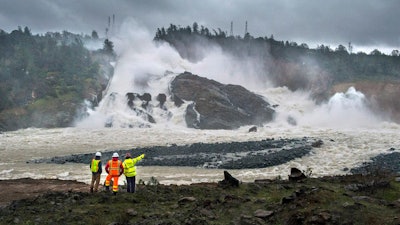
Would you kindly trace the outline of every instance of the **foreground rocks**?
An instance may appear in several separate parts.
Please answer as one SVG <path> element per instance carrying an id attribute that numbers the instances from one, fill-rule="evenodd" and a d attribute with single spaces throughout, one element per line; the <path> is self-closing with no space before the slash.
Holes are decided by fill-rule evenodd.
<path id="1" fill-rule="evenodd" d="M 67 181 L 52 179 L 35 180 L 26 178 L 27 179 L 7 180 L 0 180 L 0 190 L 1 188 L 0 197 L 0 208 L 8 204 L 13 201 L 18 200 L 30 198 L 34 198 L 38 196 L 47 192 L 53 191 L 70 192 L 85 192 L 89 190 L 87 184 L 79 182 L 73 181 Z"/>
<path id="2" fill-rule="evenodd" d="M 52 185 L 51 189 L 46 189 L 47 180 L 14 180 L 14 185 L 25 185 L 26 191 L 33 186 L 41 187 L 40 192 L 32 196 L 10 202 L 0 210 L 0 224 L 148 224 L 234 224 L 297 224 L 400 224 L 400 186 L 391 176 L 359 175 L 348 176 L 326 177 L 316 179 L 308 178 L 294 182 L 279 180 L 273 180 L 268 183 L 240 183 L 239 185 L 221 186 L 216 183 L 203 183 L 179 186 L 175 185 L 138 185 L 136 194 L 126 193 L 125 186 L 120 186 L 120 192 L 115 196 L 110 193 L 102 192 L 92 194 L 88 193 L 88 185 L 85 191 L 72 190 L 68 191 L 62 187 L 82 184 L 70 181 L 58 181 L 58 186 Z M 6 196 L 17 196 L 7 181 L 0 181 L 0 200 Z M 377 178 L 387 181 L 388 185 L 382 186 L 367 185 L 363 190 L 349 189 L 345 187 L 366 184 L 373 184 Z M 221 179 L 225 179 L 221 173 Z"/>

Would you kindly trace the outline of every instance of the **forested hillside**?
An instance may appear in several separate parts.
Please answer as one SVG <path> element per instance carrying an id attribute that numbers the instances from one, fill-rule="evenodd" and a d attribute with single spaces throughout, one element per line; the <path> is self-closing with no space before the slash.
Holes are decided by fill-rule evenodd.
<path id="1" fill-rule="evenodd" d="M 316 49 L 310 49 L 306 43 L 299 44 L 295 42 L 275 40 L 273 36 L 267 37 L 253 37 L 247 32 L 244 37 L 229 35 L 220 29 L 211 31 L 207 28 L 194 23 L 192 26 L 183 27 L 171 24 L 168 28 L 161 28 L 157 29 L 154 39 L 156 41 L 166 41 L 175 47 L 179 52 L 181 56 L 192 61 L 197 61 L 202 59 L 204 55 L 201 49 L 208 45 L 216 45 L 222 48 L 224 52 L 230 53 L 234 56 L 242 59 L 251 58 L 258 61 L 263 67 L 264 73 L 278 86 L 287 86 L 292 90 L 303 89 L 312 90 L 316 100 L 322 100 L 328 96 L 327 94 L 333 85 L 344 82 L 352 82 L 360 80 L 400 81 L 400 58 L 398 50 L 393 50 L 391 55 L 385 55 L 377 49 L 368 54 L 363 52 L 353 53 L 351 43 L 347 47 L 340 45 L 333 49 L 329 46 L 321 44 Z"/>
<path id="2" fill-rule="evenodd" d="M 0 121 L 0 130 L 10 130 L 29 127 L 62 127 L 69 126 L 76 115 L 77 110 L 81 110 L 84 99 L 96 101 L 97 97 L 105 87 L 108 81 L 107 72 L 103 65 L 107 65 L 107 61 L 113 58 L 112 43 L 106 40 L 103 48 L 96 51 L 89 51 L 84 45 L 84 41 L 100 41 L 95 31 L 89 36 L 76 35 L 65 31 L 61 33 L 47 33 L 43 35 L 32 35 L 28 27 L 24 29 L 19 28 L 9 33 L 0 30 Z"/>

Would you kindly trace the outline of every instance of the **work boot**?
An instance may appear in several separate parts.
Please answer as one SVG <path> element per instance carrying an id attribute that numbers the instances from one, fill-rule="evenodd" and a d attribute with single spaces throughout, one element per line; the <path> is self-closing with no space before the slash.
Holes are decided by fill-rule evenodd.
<path id="1" fill-rule="evenodd" d="M 117 192 L 113 192 L 113 195 L 116 196 L 117 194 Z"/>
<path id="2" fill-rule="evenodd" d="M 109 192 L 110 191 L 109 186 L 106 186 L 105 189 L 106 192 Z"/>
<path id="3" fill-rule="evenodd" d="M 91 186 L 90 191 L 90 193 L 93 193 L 93 188 Z"/>

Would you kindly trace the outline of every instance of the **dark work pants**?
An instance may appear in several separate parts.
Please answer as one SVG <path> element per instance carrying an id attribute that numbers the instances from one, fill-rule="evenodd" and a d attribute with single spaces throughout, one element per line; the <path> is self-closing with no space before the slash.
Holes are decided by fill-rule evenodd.
<path id="1" fill-rule="evenodd" d="M 130 193 L 134 193 L 135 191 L 135 176 L 131 177 L 126 177 L 127 183 L 127 192 Z"/>

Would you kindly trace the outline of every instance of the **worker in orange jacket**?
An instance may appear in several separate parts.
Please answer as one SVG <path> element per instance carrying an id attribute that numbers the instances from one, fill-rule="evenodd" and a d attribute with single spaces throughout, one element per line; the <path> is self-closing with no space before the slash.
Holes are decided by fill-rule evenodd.
<path id="1" fill-rule="evenodd" d="M 108 161 L 105 167 L 105 169 L 108 174 L 105 182 L 106 190 L 109 191 L 109 189 L 110 183 L 112 178 L 113 180 L 113 184 L 112 191 L 113 189 L 113 194 L 116 195 L 118 191 L 118 182 L 119 176 L 123 174 L 124 170 L 122 163 L 119 159 L 119 157 L 118 153 L 113 153 L 112 158 L 112 159 Z"/>

